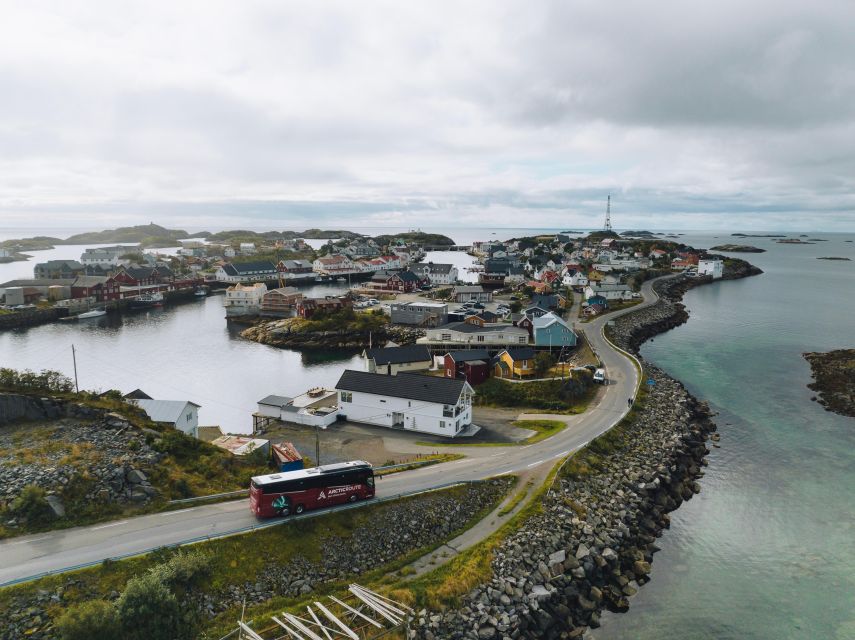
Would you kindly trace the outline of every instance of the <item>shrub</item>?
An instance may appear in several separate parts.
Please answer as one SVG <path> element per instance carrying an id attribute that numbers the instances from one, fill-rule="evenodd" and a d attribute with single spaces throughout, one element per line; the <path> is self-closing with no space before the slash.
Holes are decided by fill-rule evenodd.
<path id="1" fill-rule="evenodd" d="M 211 566 L 211 557 L 197 552 L 179 552 L 168 561 L 152 568 L 149 573 L 153 575 L 164 584 L 170 586 L 188 586 L 197 580 L 210 574 Z"/>
<path id="2" fill-rule="evenodd" d="M 117 604 L 118 611 L 124 635 L 127 640 L 174 640 L 193 637 L 191 631 L 183 618 L 180 605 L 176 597 L 153 571 L 129 580 Z"/>
<path id="3" fill-rule="evenodd" d="M 67 610 L 55 623 L 57 633 L 62 640 L 111 640 L 122 637 L 121 625 L 117 609 L 113 604 L 102 600 L 93 600 L 81 604 Z"/>
<path id="4" fill-rule="evenodd" d="M 46 493 L 44 489 L 36 485 L 28 485 L 22 491 L 16 499 L 11 504 L 10 511 L 17 516 L 26 518 L 29 523 L 38 524 L 44 523 L 52 519 L 54 514 L 46 499 Z"/>

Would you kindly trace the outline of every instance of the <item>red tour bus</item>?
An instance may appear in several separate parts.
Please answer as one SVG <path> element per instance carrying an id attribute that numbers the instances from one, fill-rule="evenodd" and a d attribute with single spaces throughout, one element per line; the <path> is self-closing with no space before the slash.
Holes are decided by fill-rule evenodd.
<path id="1" fill-rule="evenodd" d="M 258 517 L 284 516 L 293 513 L 300 514 L 306 510 L 327 507 L 374 497 L 375 491 L 373 470 L 370 463 L 363 461 L 351 461 L 302 470 L 252 477 L 250 489 L 250 509 Z"/>

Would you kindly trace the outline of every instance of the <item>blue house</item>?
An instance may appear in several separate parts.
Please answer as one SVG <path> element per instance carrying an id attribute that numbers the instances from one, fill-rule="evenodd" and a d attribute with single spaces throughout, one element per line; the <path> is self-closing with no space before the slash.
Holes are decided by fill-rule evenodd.
<path id="1" fill-rule="evenodd" d="M 599 305 L 604 308 L 608 308 L 608 302 L 606 298 L 602 296 L 598 295 L 594 295 L 587 299 L 587 305 Z"/>
<path id="2" fill-rule="evenodd" d="M 570 326 L 566 322 L 552 312 L 545 315 L 532 319 L 534 342 L 535 346 L 544 347 L 554 347 L 575 346 L 577 343 L 577 336 Z"/>

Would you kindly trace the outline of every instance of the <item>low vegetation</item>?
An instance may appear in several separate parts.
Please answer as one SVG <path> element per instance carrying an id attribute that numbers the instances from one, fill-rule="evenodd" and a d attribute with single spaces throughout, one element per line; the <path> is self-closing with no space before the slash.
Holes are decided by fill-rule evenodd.
<path id="1" fill-rule="evenodd" d="M 330 331 L 360 332 L 377 331 L 381 329 L 388 323 L 389 319 L 382 310 L 377 309 L 372 311 L 358 312 L 351 308 L 347 308 L 334 312 L 318 311 L 309 319 L 295 318 L 287 324 L 291 331 L 302 333 Z"/>
<path id="2" fill-rule="evenodd" d="M 562 413 L 581 413 L 586 409 L 595 392 L 590 372 L 574 371 L 571 378 L 516 383 L 494 378 L 488 380 L 477 387 L 475 403 L 481 406 L 527 408 Z"/>
<path id="3" fill-rule="evenodd" d="M 518 444 L 526 445 L 535 443 L 555 435 L 566 427 L 566 423 L 559 420 L 519 420 L 512 423 L 516 427 L 534 431 L 535 433 Z"/>

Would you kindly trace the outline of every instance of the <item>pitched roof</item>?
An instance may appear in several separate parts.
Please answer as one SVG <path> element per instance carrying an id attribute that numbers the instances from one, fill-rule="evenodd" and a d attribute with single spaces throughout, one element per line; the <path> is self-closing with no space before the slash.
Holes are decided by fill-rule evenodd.
<path id="1" fill-rule="evenodd" d="M 531 359 L 535 357 L 536 353 L 532 347 L 515 347 L 504 350 L 514 361 Z"/>
<path id="2" fill-rule="evenodd" d="M 93 287 L 107 282 L 109 278 L 105 276 L 97 276 L 87 275 L 85 276 L 77 276 L 71 285 L 74 287 Z"/>
<path id="3" fill-rule="evenodd" d="M 415 400 L 424 402 L 455 405 L 458 401 L 466 383 L 462 380 L 449 378 L 421 375 L 415 375 L 392 376 L 349 370 L 345 370 L 336 385 L 336 389 Z"/>
<path id="4" fill-rule="evenodd" d="M 453 294 L 462 293 L 480 293 L 484 292 L 484 288 L 479 285 L 465 285 L 463 286 L 455 286 L 453 290 Z"/>
<path id="5" fill-rule="evenodd" d="M 198 408 L 200 405 L 187 401 L 155 400 L 150 400 L 142 399 L 137 401 L 138 406 L 143 409 L 152 421 L 174 423 L 179 419 L 188 403 Z"/>
<path id="6" fill-rule="evenodd" d="M 223 268 L 230 275 L 240 275 L 245 273 L 268 272 L 276 272 L 276 266 L 270 261 L 251 261 L 247 262 L 227 263 Z"/>
<path id="7" fill-rule="evenodd" d="M 532 322 L 535 330 L 547 328 L 553 324 L 557 323 L 566 328 L 570 329 L 569 325 L 562 319 L 553 313 L 548 313 L 540 317 L 532 319 Z"/>
<path id="8" fill-rule="evenodd" d="M 376 365 L 397 364 L 417 362 L 431 361 L 431 356 L 427 347 L 423 345 L 410 345 L 403 346 L 367 349 L 365 352 L 367 359 L 373 359 Z"/>
<path id="9" fill-rule="evenodd" d="M 134 399 L 141 400 L 139 399 L 151 400 L 151 397 L 140 389 L 138 388 L 124 395 L 123 398 L 128 399 Z"/>
<path id="10" fill-rule="evenodd" d="M 470 349 L 468 350 L 460 350 L 452 351 L 447 354 L 449 356 L 456 362 L 467 362 L 481 360 L 489 360 L 489 355 L 487 349 Z"/>

